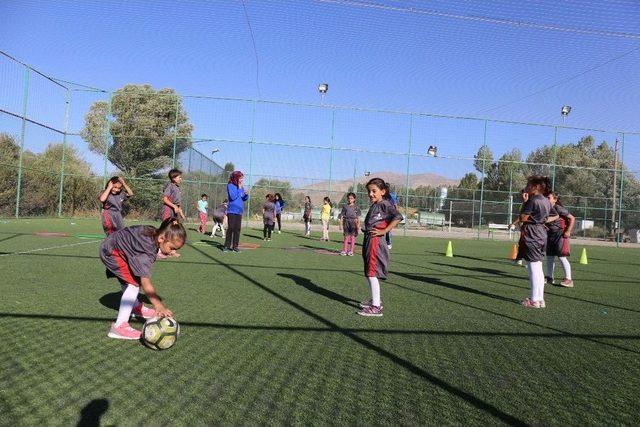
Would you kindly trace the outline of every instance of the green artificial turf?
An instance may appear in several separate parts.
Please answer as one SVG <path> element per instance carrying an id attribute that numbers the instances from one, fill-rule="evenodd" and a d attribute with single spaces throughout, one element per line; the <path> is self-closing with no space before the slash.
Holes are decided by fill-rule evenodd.
<path id="1" fill-rule="evenodd" d="M 572 262 L 576 287 L 572 289 L 546 286 L 544 310 L 526 310 L 517 303 L 530 293 L 526 270 L 506 262 L 512 245 L 506 242 L 453 240 L 454 258 L 444 257 L 447 240 L 394 237 L 390 277 L 381 287 L 385 308 L 383 319 L 356 316 L 357 302 L 370 296 L 360 258 L 317 253 L 316 249 L 340 249 L 336 233 L 330 243 L 301 237 L 297 231 L 274 235 L 272 242 L 262 242 L 260 230 L 244 229 L 241 242 L 261 244 L 259 249 L 223 254 L 217 246 L 222 240 L 196 234 L 194 225 L 180 258 L 157 261 L 152 279 L 161 296 L 181 324 L 182 334 L 172 349 L 157 353 L 135 342 L 110 339 L 106 336 L 119 304 L 119 284 L 107 278 L 97 254 L 99 240 L 78 236 L 101 234 L 98 220 L 21 220 L 0 223 L 0 425 L 73 425 L 81 422 L 108 425 L 296 424 L 311 425 L 392 425 L 493 424 L 568 425 L 637 424 L 640 407 L 640 311 L 638 307 L 640 250 L 588 247 L 589 265 L 577 264 L 582 247 L 574 244 Z M 34 235 L 38 232 L 66 233 L 69 237 Z M 562 268 L 556 266 L 556 279 L 562 278 Z"/>

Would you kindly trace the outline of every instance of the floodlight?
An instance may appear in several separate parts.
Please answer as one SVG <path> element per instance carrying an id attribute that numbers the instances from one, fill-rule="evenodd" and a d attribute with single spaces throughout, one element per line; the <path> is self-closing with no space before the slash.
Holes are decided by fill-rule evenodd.
<path id="1" fill-rule="evenodd" d="M 428 151 L 427 149 L 427 154 L 431 157 L 436 157 L 437 153 L 437 147 L 435 146 L 429 146 Z"/>

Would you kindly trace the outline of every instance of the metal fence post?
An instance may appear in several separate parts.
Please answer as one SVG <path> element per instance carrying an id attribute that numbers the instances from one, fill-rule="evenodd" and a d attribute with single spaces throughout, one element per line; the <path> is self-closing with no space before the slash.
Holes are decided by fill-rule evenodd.
<path id="1" fill-rule="evenodd" d="M 20 149 L 19 156 L 18 173 L 16 195 L 15 217 L 19 219 L 19 215 L 21 192 L 22 171 L 23 165 L 24 142 L 26 127 L 26 116 L 28 103 L 30 68 L 25 65 L 25 71 L 23 93 L 23 98 L 22 119 L 20 139 Z"/>
<path id="2" fill-rule="evenodd" d="M 620 172 L 621 175 L 620 178 L 619 201 L 618 206 L 618 229 L 622 229 L 622 224 L 621 219 L 623 207 L 622 209 L 624 182 L 624 166 L 622 166 Z M 625 135 L 626 134 L 622 133 L 622 139 L 620 164 L 624 165 L 624 157 L 625 139 Z M 616 235 L 616 247 L 620 247 L 620 243 L 618 240 Z M 613 172 L 616 173 L 616 171 Z"/>
<path id="3" fill-rule="evenodd" d="M 557 137 L 558 127 L 554 125 L 554 142 L 553 146 L 552 167 L 552 188 L 555 192 L 556 169 L 557 144 Z"/>
<path id="4" fill-rule="evenodd" d="M 407 236 L 408 214 L 409 187 L 410 183 L 409 184 L 410 165 L 412 145 L 413 118 L 413 114 L 410 114 L 409 119 L 409 143 L 407 157 L 407 165 L 405 187 L 406 192 L 405 197 L 405 215 L 403 236 L 405 237 Z"/>
<path id="5" fill-rule="evenodd" d="M 107 173 L 109 152 L 109 147 L 110 125 L 109 118 L 112 113 L 112 107 L 113 93 L 111 93 L 109 97 L 108 105 L 104 120 L 103 128 L 104 148 L 105 146 L 104 157 L 103 185 L 103 187 L 106 187 L 108 177 Z"/>
<path id="6" fill-rule="evenodd" d="M 486 146 L 487 130 L 487 120 L 484 120 L 483 148 L 482 171 L 481 191 L 480 198 L 479 216 L 477 237 L 479 241 L 482 225 L 483 202 L 484 196 L 484 185 L 486 170 L 486 150 L 487 144 Z"/>
<path id="7" fill-rule="evenodd" d="M 252 118 L 251 129 L 251 137 L 249 143 L 249 172 L 248 176 L 249 180 L 249 184 L 248 186 L 250 190 L 248 193 L 247 206 L 246 221 L 246 225 L 249 225 L 251 205 L 251 191 L 253 183 L 252 182 L 252 178 L 253 148 L 255 136 L 256 109 L 256 100 L 253 100 Z"/>
<path id="8" fill-rule="evenodd" d="M 172 168 L 176 168 L 177 161 L 176 157 L 177 147 L 177 138 L 178 126 L 179 104 L 179 98 L 177 94 L 176 95 L 175 117 L 174 126 L 173 145 L 172 164 Z"/>
<path id="9" fill-rule="evenodd" d="M 60 176 L 58 210 L 58 217 L 62 217 L 62 213 L 64 186 L 65 160 L 65 155 L 68 130 L 69 121 L 69 117 L 71 98 L 70 90 L 67 88 L 65 95 L 64 129 L 62 145 L 61 168 Z"/>
<path id="10" fill-rule="evenodd" d="M 333 152 L 334 143 L 335 129 L 335 107 L 332 111 L 331 137 L 330 138 L 330 145 L 329 170 L 329 174 L 328 193 L 328 197 L 331 197 L 332 185 L 332 174 Z"/>

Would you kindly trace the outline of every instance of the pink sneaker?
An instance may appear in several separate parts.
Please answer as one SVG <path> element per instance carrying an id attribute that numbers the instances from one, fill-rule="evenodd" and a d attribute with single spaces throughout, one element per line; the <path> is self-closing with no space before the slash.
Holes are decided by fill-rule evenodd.
<path id="1" fill-rule="evenodd" d="M 129 340 L 139 340 L 141 337 L 141 332 L 131 327 L 128 323 L 125 322 L 116 328 L 115 323 L 112 323 L 110 330 L 107 337 L 118 339 Z"/>
<path id="2" fill-rule="evenodd" d="M 565 287 L 572 288 L 574 285 L 572 280 L 571 279 L 567 279 L 565 278 L 560 282 L 560 286 Z"/>
<path id="3" fill-rule="evenodd" d="M 359 303 L 360 307 L 363 308 L 368 308 L 372 307 L 372 299 L 368 299 Z M 382 310 L 383 306 L 383 301 L 381 298 L 381 303 L 380 307 Z"/>
<path id="4" fill-rule="evenodd" d="M 530 298 L 526 298 L 525 300 L 521 301 L 521 305 L 526 308 L 536 308 L 534 309 L 544 308 L 541 302 L 532 301 Z"/>
<path id="5" fill-rule="evenodd" d="M 132 312 L 133 315 L 139 318 L 145 319 L 146 320 L 155 317 L 155 310 L 151 308 L 145 306 L 145 305 L 141 303 L 133 309 Z"/>
<path id="6" fill-rule="evenodd" d="M 371 306 L 369 307 L 364 308 L 356 314 L 368 317 L 382 317 L 383 315 L 383 311 L 382 307 Z"/>

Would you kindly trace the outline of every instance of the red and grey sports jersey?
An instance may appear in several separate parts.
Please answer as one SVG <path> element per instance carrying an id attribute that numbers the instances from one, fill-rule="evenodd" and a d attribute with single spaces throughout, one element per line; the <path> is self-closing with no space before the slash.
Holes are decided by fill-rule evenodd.
<path id="1" fill-rule="evenodd" d="M 129 198 L 129 195 L 123 191 L 120 194 L 114 194 L 110 193 L 104 203 L 101 213 L 102 224 L 104 232 L 109 235 L 119 230 L 124 228 L 124 224 L 121 211 L 122 209 L 123 202 Z"/>
<path id="2" fill-rule="evenodd" d="M 348 205 L 343 206 L 341 213 L 342 219 L 343 217 L 345 221 L 348 220 L 354 220 L 360 217 L 361 213 L 361 212 L 360 208 L 356 205 L 350 205 L 346 204 Z"/>
<path id="3" fill-rule="evenodd" d="M 268 201 L 264 203 L 263 208 L 264 209 L 263 216 L 263 220 L 264 224 L 269 225 L 273 224 L 275 220 L 275 204 L 276 203 Z"/>
<path id="4" fill-rule="evenodd" d="M 396 219 L 401 221 L 403 218 L 394 205 L 388 199 L 383 199 L 381 202 L 372 204 L 365 218 L 364 227 L 365 231 L 370 231 L 374 229 L 382 229 L 387 227 L 390 222 Z"/>
<path id="5" fill-rule="evenodd" d="M 181 192 L 179 186 L 172 182 L 168 182 L 165 186 L 163 190 L 163 196 L 168 197 L 171 202 L 179 207 L 181 204 Z M 169 218 L 175 218 L 176 214 L 175 210 L 163 203 L 162 207 L 161 216 L 162 220 L 165 220 Z"/>
<path id="6" fill-rule="evenodd" d="M 151 226 L 144 226 L 140 225 L 125 228 L 114 233 L 107 237 L 100 245 L 100 258 L 108 270 L 124 282 L 136 285 L 140 285 L 140 277 L 151 277 L 151 268 L 156 259 L 159 248 L 154 234 L 156 230 Z"/>
<path id="7" fill-rule="evenodd" d="M 542 195 L 531 195 L 525 204 L 522 214 L 530 215 L 528 221 L 524 223 L 523 232 L 524 237 L 523 240 L 525 245 L 524 252 L 524 259 L 530 262 L 542 261 L 545 255 L 547 242 L 547 229 L 545 226 L 545 222 L 549 215 L 551 207 L 549 200 Z"/>
<path id="8" fill-rule="evenodd" d="M 131 197 L 124 191 L 119 192 L 121 193 L 115 194 L 109 193 L 109 194 L 102 207 L 104 210 L 108 210 L 112 212 L 121 212 L 124 201 Z"/>
<path id="9" fill-rule="evenodd" d="M 557 204 L 551 207 L 549 215 L 550 216 L 560 215 L 558 219 L 552 222 L 547 224 L 550 233 L 553 232 L 564 232 L 568 224 L 567 218 L 570 212 L 563 206 Z"/>

